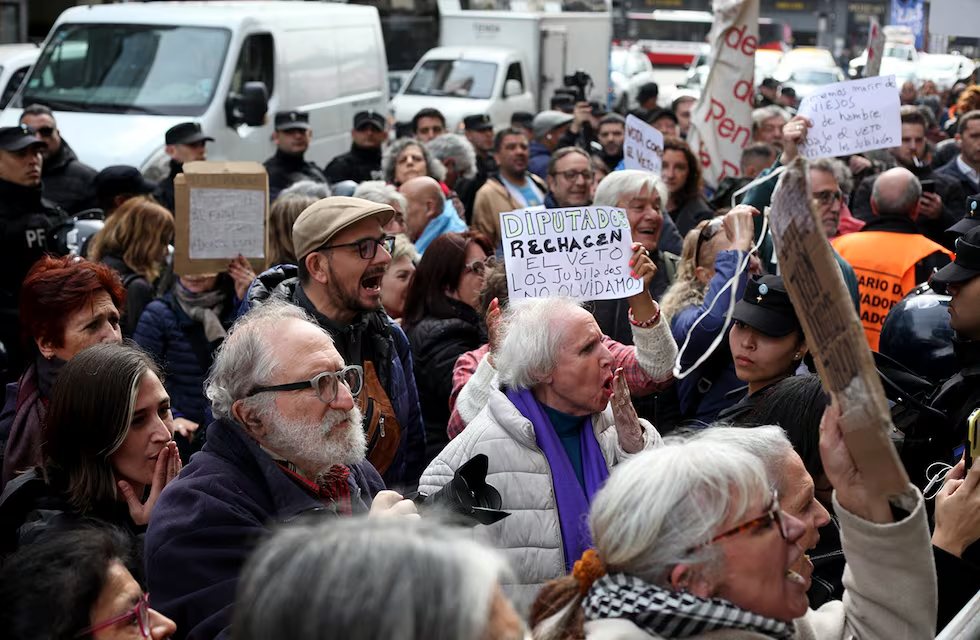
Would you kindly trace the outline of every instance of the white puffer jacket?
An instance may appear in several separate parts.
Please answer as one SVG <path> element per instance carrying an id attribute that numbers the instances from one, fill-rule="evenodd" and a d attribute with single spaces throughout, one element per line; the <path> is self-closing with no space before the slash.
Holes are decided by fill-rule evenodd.
<path id="1" fill-rule="evenodd" d="M 502 509 L 513 514 L 489 527 L 477 527 L 477 532 L 489 543 L 502 551 L 510 563 L 517 583 L 503 585 L 520 612 L 526 613 L 540 588 L 546 581 L 565 575 L 565 560 L 550 468 L 543 453 L 537 444 L 532 424 L 500 390 L 493 389 L 488 396 L 486 406 L 454 440 L 427 467 L 420 480 L 419 491 L 432 495 L 452 479 L 456 469 L 476 454 L 486 454 L 489 459 L 487 482 L 501 492 Z M 592 416 L 595 434 L 607 464 L 610 468 L 631 456 L 620 448 L 611 408 L 607 407 L 603 412 Z M 646 449 L 659 444 L 661 437 L 650 423 L 641 419 Z"/>

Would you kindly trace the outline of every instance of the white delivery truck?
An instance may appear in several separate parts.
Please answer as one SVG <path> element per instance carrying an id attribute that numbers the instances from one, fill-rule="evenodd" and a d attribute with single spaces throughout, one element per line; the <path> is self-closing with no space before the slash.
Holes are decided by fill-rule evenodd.
<path id="1" fill-rule="evenodd" d="M 314 138 L 306 158 L 321 165 L 348 149 L 354 113 L 371 108 L 382 113 L 388 103 L 386 55 L 376 8 L 333 3 L 244 1 L 240 2 L 154 2 L 71 7 L 60 15 L 46 40 L 39 59 L 0 118 L 0 126 L 16 125 L 22 108 L 30 103 L 44 103 L 54 111 L 60 131 L 82 160 L 98 169 L 115 164 L 134 165 L 152 179 L 165 175 L 169 158 L 164 153 L 164 132 L 179 122 L 197 121 L 215 141 L 209 144 L 208 157 L 213 160 L 263 160 L 274 153 L 272 115 L 279 110 L 301 109 L 309 112 Z"/>
<path id="2" fill-rule="evenodd" d="M 435 107 L 445 115 L 449 129 L 454 130 L 466 115 L 487 113 L 498 128 L 508 125 L 513 112 L 546 110 L 555 91 L 564 85 L 564 79 L 579 70 L 585 71 L 593 81 L 586 98 L 605 103 L 607 98 L 612 27 L 608 4 L 602 0 L 591 3 L 576 3 L 577 7 L 595 9 L 591 11 L 564 12 L 558 2 L 535 3 L 512 0 L 495 0 L 500 10 L 472 10 L 468 1 L 462 8 L 459 0 L 440 0 L 440 46 L 427 52 L 418 63 L 391 103 L 392 114 L 397 122 L 406 123 L 423 107 Z M 493 1 L 479 3 L 481 7 L 493 7 Z"/>

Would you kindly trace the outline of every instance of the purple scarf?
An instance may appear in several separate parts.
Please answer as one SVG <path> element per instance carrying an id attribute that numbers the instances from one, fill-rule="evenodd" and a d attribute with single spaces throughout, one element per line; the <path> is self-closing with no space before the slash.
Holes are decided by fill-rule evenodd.
<path id="1" fill-rule="evenodd" d="M 537 443 L 544 454 L 550 468 L 562 537 L 566 571 L 571 572 L 574 563 L 593 544 L 587 522 L 590 504 L 595 494 L 609 475 L 606 462 L 595 436 L 591 415 L 586 419 L 580 434 L 580 440 L 585 488 L 580 485 L 568 456 L 554 428 L 543 409 L 530 390 L 518 390 L 507 389 L 506 395 L 524 417 L 530 420 L 534 430 Z"/>

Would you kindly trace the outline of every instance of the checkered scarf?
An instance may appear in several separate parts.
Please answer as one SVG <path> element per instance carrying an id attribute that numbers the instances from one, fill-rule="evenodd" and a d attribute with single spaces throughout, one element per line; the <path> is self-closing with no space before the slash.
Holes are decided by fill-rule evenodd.
<path id="1" fill-rule="evenodd" d="M 755 632 L 779 640 L 790 640 L 795 633 L 793 625 L 746 611 L 725 600 L 701 598 L 685 592 L 674 592 L 648 583 L 636 577 L 622 574 L 611 574 L 596 580 L 583 602 L 586 620 L 613 618 L 627 619 L 651 634 L 663 638 L 687 638 L 722 629 L 735 629 Z"/>

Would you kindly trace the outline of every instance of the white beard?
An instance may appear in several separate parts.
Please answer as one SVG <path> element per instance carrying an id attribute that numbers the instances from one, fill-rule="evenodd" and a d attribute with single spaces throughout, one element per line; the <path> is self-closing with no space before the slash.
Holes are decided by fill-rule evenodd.
<path id="1" fill-rule="evenodd" d="M 284 419 L 274 407 L 271 418 L 275 425 L 266 436 L 264 446 L 312 476 L 327 472 L 335 465 L 352 465 L 365 459 L 366 451 L 366 440 L 362 425 L 362 415 L 356 403 L 350 411 L 329 410 L 320 422 Z M 328 438 L 337 424 L 348 421 L 339 437 Z"/>

